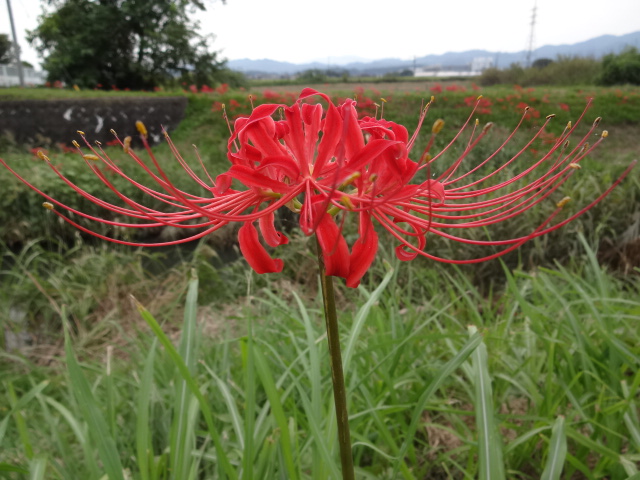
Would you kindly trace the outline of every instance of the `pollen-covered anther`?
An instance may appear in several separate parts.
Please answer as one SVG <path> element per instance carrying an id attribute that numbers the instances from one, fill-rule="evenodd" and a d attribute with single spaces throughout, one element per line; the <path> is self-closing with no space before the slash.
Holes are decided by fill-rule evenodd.
<path id="1" fill-rule="evenodd" d="M 142 121 L 136 121 L 135 126 L 137 127 L 136 128 L 141 135 L 146 137 L 148 133 L 146 127 Z"/>
<path id="2" fill-rule="evenodd" d="M 98 146 L 100 146 L 103 144 L 99 141 L 97 140 L 96 139 L 94 143 Z"/>
<path id="3" fill-rule="evenodd" d="M 352 211 L 356 208 L 352 201 L 350 197 L 346 195 L 343 195 L 340 201 L 341 203 L 347 207 L 347 209 Z"/>
<path id="4" fill-rule="evenodd" d="M 83 157 L 85 160 L 98 161 L 99 159 L 99 157 L 95 155 L 91 154 L 85 154 L 87 155 L 83 155 Z"/>
<path id="5" fill-rule="evenodd" d="M 75 140 L 73 140 L 72 143 L 73 146 L 77 148 L 81 148 L 80 147 L 79 143 Z"/>
<path id="6" fill-rule="evenodd" d="M 566 128 L 569 129 L 573 128 L 572 127 L 572 122 L 570 121 L 568 121 L 567 126 Z"/>
<path id="7" fill-rule="evenodd" d="M 110 132 L 113 136 L 117 136 L 117 134 L 115 130 L 114 129 L 110 129 Z"/>
<path id="8" fill-rule="evenodd" d="M 478 126 L 480 122 L 478 118 L 476 118 L 475 123 L 476 128 Z"/>
<path id="9" fill-rule="evenodd" d="M 77 133 L 82 136 L 86 135 L 84 134 L 86 133 L 80 130 L 77 130 Z"/>
<path id="10" fill-rule="evenodd" d="M 361 177 L 361 173 L 359 172 L 354 172 L 341 184 L 340 188 L 343 188 L 348 186 L 354 182 L 357 178 Z"/>
<path id="11" fill-rule="evenodd" d="M 50 162 L 50 160 L 48 156 L 41 150 L 38 150 L 37 155 L 41 160 L 48 162 Z"/>
<path id="12" fill-rule="evenodd" d="M 129 153 L 131 145 L 132 138 L 130 136 L 126 136 L 123 142 L 123 149 L 124 153 Z"/>
<path id="13" fill-rule="evenodd" d="M 435 102 L 436 97 L 432 95 L 430 99 L 430 102 L 433 103 Z"/>
<path id="14" fill-rule="evenodd" d="M 568 204 L 570 201 L 572 199 L 568 196 L 566 196 L 556 204 L 557 208 L 562 208 Z"/>
<path id="15" fill-rule="evenodd" d="M 476 100 L 478 101 L 482 99 L 483 97 L 483 95 L 479 95 Z"/>
<path id="16" fill-rule="evenodd" d="M 557 116 L 554 114 L 550 114 L 546 116 L 546 119 L 549 120 L 554 118 Z"/>
<path id="17" fill-rule="evenodd" d="M 50 210 L 54 210 L 54 205 L 48 202 L 43 202 L 42 206 L 46 209 Z"/>
<path id="18" fill-rule="evenodd" d="M 432 129 L 432 133 L 435 134 L 439 133 L 443 128 L 445 124 L 444 120 L 442 119 L 437 119 L 434 123 Z"/>
<path id="19" fill-rule="evenodd" d="M 608 131 L 606 130 L 604 130 L 601 135 L 602 138 L 607 138 L 608 136 Z"/>

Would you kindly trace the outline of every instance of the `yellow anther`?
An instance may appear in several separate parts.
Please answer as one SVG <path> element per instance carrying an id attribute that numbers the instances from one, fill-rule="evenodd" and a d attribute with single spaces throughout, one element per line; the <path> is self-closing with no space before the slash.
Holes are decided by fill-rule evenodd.
<path id="1" fill-rule="evenodd" d="M 568 204 L 571 199 L 570 197 L 566 196 L 556 204 L 557 208 L 562 208 Z"/>
<path id="2" fill-rule="evenodd" d="M 483 133 L 486 134 L 493 126 L 494 125 L 493 122 L 488 122 L 483 128 Z"/>
<path id="3" fill-rule="evenodd" d="M 567 166 L 569 166 L 569 168 L 576 169 L 580 169 L 582 168 L 581 165 L 580 165 L 576 163 L 571 163 Z"/>
<path id="4" fill-rule="evenodd" d="M 547 115 L 546 118 L 548 120 L 553 119 L 551 118 L 555 118 L 556 115 L 554 114 L 549 114 L 551 115 Z"/>
<path id="5" fill-rule="evenodd" d="M 355 210 L 355 206 L 352 202 L 349 196 L 344 195 L 341 199 L 341 203 L 346 206 L 349 210 Z"/>
<path id="6" fill-rule="evenodd" d="M 598 117 L 594 120 L 593 125 L 594 127 L 598 126 L 600 122 L 603 119 L 600 117 Z"/>
<path id="7" fill-rule="evenodd" d="M 141 121 L 136 121 L 136 128 L 141 135 L 146 137 L 148 132 L 143 122 Z"/>
<path id="8" fill-rule="evenodd" d="M 79 143 L 75 140 L 72 140 L 72 143 L 74 147 L 79 148 L 80 148 L 80 147 Z"/>
<path id="9" fill-rule="evenodd" d="M 50 160 L 48 156 L 41 150 L 38 150 L 37 154 L 38 158 L 39 158 L 44 161 L 50 162 Z"/>
<path id="10" fill-rule="evenodd" d="M 45 208 L 49 210 L 54 210 L 54 205 L 48 202 L 45 202 L 41 205 Z"/>
<path id="11" fill-rule="evenodd" d="M 608 131 L 606 130 L 604 130 L 601 135 L 602 138 L 607 138 L 608 136 Z"/>
<path id="12" fill-rule="evenodd" d="M 77 133 L 82 136 L 86 135 L 84 134 L 86 133 L 80 130 L 77 130 Z"/>
<path id="13" fill-rule="evenodd" d="M 386 99 L 381 97 L 380 99 L 383 103 L 387 103 L 387 100 Z"/>
<path id="14" fill-rule="evenodd" d="M 100 141 L 96 140 L 94 142 L 97 146 L 101 146 L 102 145 Z"/>
<path id="15" fill-rule="evenodd" d="M 342 184 L 340 188 L 343 188 L 349 185 L 354 181 L 361 176 L 361 173 L 359 172 L 355 172 L 349 176 Z"/>
<path id="16" fill-rule="evenodd" d="M 477 98 L 477 101 L 481 100 L 483 97 L 483 95 L 479 95 Z"/>
<path id="17" fill-rule="evenodd" d="M 124 153 L 129 153 L 132 139 L 130 136 L 126 136 L 123 142 L 123 147 Z"/>
<path id="18" fill-rule="evenodd" d="M 434 123 L 432 129 L 432 133 L 435 134 L 439 133 L 442 129 L 443 128 L 445 123 L 443 119 L 437 119 Z"/>
<path id="19" fill-rule="evenodd" d="M 117 134 L 115 130 L 114 129 L 110 129 L 110 132 L 113 136 L 117 136 Z"/>
<path id="20" fill-rule="evenodd" d="M 480 122 L 479 123 L 479 119 L 477 119 L 475 120 L 475 124 L 476 128 L 478 126 Z"/>
<path id="21" fill-rule="evenodd" d="M 430 99 L 430 102 L 433 103 L 435 102 L 435 96 L 432 95 Z"/>
<path id="22" fill-rule="evenodd" d="M 78 85 L 74 84 L 73 87 L 74 91 L 80 91 L 80 89 Z"/>
<path id="23" fill-rule="evenodd" d="M 567 124 L 567 127 L 565 128 L 570 129 L 572 128 L 572 123 L 570 120 Z"/>
<path id="24" fill-rule="evenodd" d="M 87 155 L 83 155 L 83 158 L 87 160 L 98 161 L 99 159 L 99 157 L 95 155 L 91 154 L 85 154 Z"/>

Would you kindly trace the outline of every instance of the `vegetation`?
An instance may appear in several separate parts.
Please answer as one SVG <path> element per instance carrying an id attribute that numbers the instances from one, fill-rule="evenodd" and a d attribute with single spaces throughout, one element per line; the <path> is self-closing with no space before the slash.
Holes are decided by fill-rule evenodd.
<path id="1" fill-rule="evenodd" d="M 634 47 L 629 47 L 618 55 L 610 54 L 604 57 L 602 61 L 602 72 L 599 78 L 599 82 L 604 85 L 616 85 L 623 84 L 640 85 L 640 51 Z"/>
<path id="2" fill-rule="evenodd" d="M 8 34 L 0 34 L 0 64 L 6 64 L 10 62 L 13 58 L 13 44 L 9 38 Z"/>
<path id="3" fill-rule="evenodd" d="M 55 10 L 42 16 L 38 27 L 30 33 L 29 40 L 44 58 L 43 69 L 47 71 L 50 82 L 58 81 L 85 88 L 149 90 L 159 86 L 173 84 L 177 80 L 198 85 L 214 84 L 223 64 L 208 46 L 212 39 L 197 34 L 198 25 L 190 20 L 187 13 L 191 8 L 204 9 L 204 4 L 198 0 L 162 1 L 145 1 L 120 0 L 112 2 L 95 2 L 88 0 L 54 0 Z"/>
<path id="4" fill-rule="evenodd" d="M 0 238 L 5 243 L 0 272 L 0 311 L 11 312 L 2 329 L 8 343 L 27 333 L 33 346 L 0 353 L 0 477 L 119 479 L 256 478 L 337 479 L 339 468 L 327 353 L 311 238 L 295 235 L 278 255 L 285 258 L 285 272 L 266 276 L 254 275 L 238 257 L 233 230 L 186 247 L 161 251 L 135 249 L 88 240 L 55 221 L 41 206 L 42 200 L 1 169 L 0 178 L 5 193 L 0 200 Z M 637 175 L 624 182 L 606 201 L 554 236 L 536 241 L 506 259 L 462 269 L 421 260 L 401 264 L 394 255 L 394 241 L 381 234 L 381 253 L 359 290 L 349 290 L 337 281 L 352 433 L 358 479 L 511 478 L 636 479 L 640 454 L 640 330 L 640 269 L 636 250 L 640 184 Z M 499 145 L 530 104 L 520 140 L 502 154 L 511 156 L 551 112 L 558 115 L 547 137 L 527 149 L 531 160 L 583 109 L 586 97 L 596 96 L 587 118 L 601 115 L 610 137 L 565 188 L 578 206 L 597 196 L 637 154 L 640 92 L 637 88 L 550 88 L 492 87 L 477 92 L 472 84 L 413 82 L 363 88 L 343 84 L 327 86 L 335 97 L 357 95 L 360 107 L 374 115 L 384 96 L 384 117 L 415 127 L 422 98 L 437 94 L 429 119 L 445 118 L 445 127 L 435 146 L 441 148 L 466 118 L 479 93 L 485 95 L 476 116 L 495 125 L 487 145 L 476 152 L 482 156 Z M 193 142 L 211 172 L 222 170 L 228 130 L 222 115 L 223 102 L 229 119 L 251 110 L 247 92 L 189 94 L 187 117 L 172 137 L 188 162 Z M 106 188 L 87 173 L 81 158 L 50 145 L 15 145 L 5 138 L 1 156 L 20 173 L 66 203 L 96 214 L 28 150 L 44 146 L 65 174 L 97 196 L 107 196 Z M 253 89 L 252 102 L 290 102 L 297 94 L 290 88 Z M 473 250 L 430 240 L 430 249 L 446 257 L 474 254 Z M 179 171 L 166 145 L 153 150 L 173 179 Z M 127 160 L 120 148 L 108 147 L 108 154 L 123 166 Z M 520 217 L 518 228 L 529 230 L 539 217 Z M 183 177 L 178 185 L 193 189 Z"/>

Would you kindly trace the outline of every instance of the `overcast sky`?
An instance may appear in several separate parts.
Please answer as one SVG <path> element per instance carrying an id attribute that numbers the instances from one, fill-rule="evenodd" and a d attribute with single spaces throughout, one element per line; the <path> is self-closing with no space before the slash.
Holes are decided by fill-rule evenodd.
<path id="1" fill-rule="evenodd" d="M 229 59 L 270 59 L 300 63 L 316 60 L 337 65 L 347 57 L 374 59 L 394 57 L 405 59 L 433 54 L 474 49 L 508 52 L 528 49 L 534 3 L 537 3 L 534 37 L 534 47 L 575 43 L 606 34 L 620 35 L 640 30 L 640 0 L 473 0 L 315 0 L 227 0 L 226 5 L 212 0 L 204 0 L 209 10 L 197 14 L 202 33 L 213 33 L 217 37 L 210 46 Z M 40 60 L 24 39 L 26 30 L 36 28 L 44 2 L 36 0 L 10 0 L 22 51 L 22 59 L 37 65 Z M 6 1 L 0 2 L 0 33 L 11 34 Z"/>

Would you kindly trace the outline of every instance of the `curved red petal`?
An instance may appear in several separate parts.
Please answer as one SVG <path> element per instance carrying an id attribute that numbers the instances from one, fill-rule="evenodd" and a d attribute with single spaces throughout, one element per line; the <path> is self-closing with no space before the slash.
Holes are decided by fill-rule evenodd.
<path id="1" fill-rule="evenodd" d="M 272 247 L 276 247 L 288 243 L 288 238 L 280 232 L 276 230 L 274 223 L 275 215 L 273 211 L 271 211 L 259 218 L 259 226 L 262 236 L 267 244 Z"/>
<path id="2" fill-rule="evenodd" d="M 349 274 L 350 257 L 348 247 L 344 238 L 341 233 L 340 229 L 331 216 L 325 213 L 317 226 L 316 233 L 320 247 L 322 251 L 326 275 L 341 277 L 346 279 Z"/>
<path id="3" fill-rule="evenodd" d="M 371 265 L 374 259 L 378 249 L 378 236 L 374 229 L 370 214 L 364 212 L 360 214 L 360 236 L 353 246 L 350 261 L 350 270 L 346 282 L 347 287 L 356 288 L 359 284 L 361 279 Z"/>
<path id="4" fill-rule="evenodd" d="M 242 254 L 251 267 L 259 274 L 270 273 L 277 273 L 282 271 L 284 262 L 280 259 L 273 259 L 259 241 L 258 237 L 258 233 L 252 222 L 245 222 L 239 230 L 238 236 L 240 249 Z"/>

